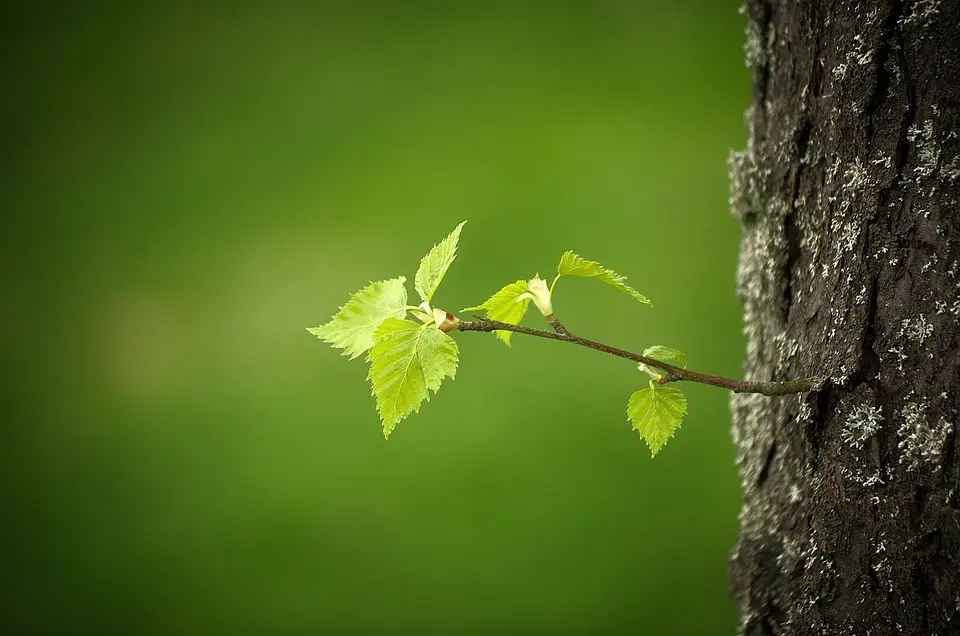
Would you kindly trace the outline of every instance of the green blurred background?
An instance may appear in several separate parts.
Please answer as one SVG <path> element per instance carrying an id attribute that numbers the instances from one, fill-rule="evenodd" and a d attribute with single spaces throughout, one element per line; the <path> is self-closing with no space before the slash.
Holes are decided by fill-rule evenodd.
<path id="1" fill-rule="evenodd" d="M 645 382 L 629 363 L 593 352 L 517 336 L 511 351 L 486 334 L 455 334 L 462 350 L 459 376 L 384 442 L 361 360 L 351 362 L 306 333 L 368 281 L 413 273 L 426 249 L 466 218 L 459 256 L 435 300 L 452 311 L 481 301 L 507 281 L 553 272 L 562 251 L 572 248 L 619 271 L 656 303 L 650 310 L 600 284 L 570 279 L 558 288 L 556 311 L 572 330 L 628 349 L 661 343 L 684 349 L 696 369 L 739 377 L 743 343 L 734 283 L 739 230 L 727 206 L 726 151 L 745 145 L 742 114 L 751 92 L 742 54 L 743 24 L 734 2 L 344 3 L 198 6 L 192 4 L 6 5 L 2 15 L 2 267 L 3 481 L 3 633 L 246 634 L 726 634 L 736 630 L 735 607 L 727 595 L 727 553 L 735 541 L 739 495 L 725 391 L 686 386 L 691 412 L 677 436 L 654 461 L 624 417 L 627 397 Z"/>

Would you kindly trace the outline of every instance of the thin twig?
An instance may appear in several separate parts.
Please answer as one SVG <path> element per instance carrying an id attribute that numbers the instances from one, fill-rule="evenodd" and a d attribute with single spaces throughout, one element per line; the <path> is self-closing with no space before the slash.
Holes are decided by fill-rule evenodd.
<path id="1" fill-rule="evenodd" d="M 554 340 L 567 342 L 606 353 L 659 369 L 668 373 L 660 380 L 661 384 L 677 381 L 690 381 L 724 388 L 737 393 L 754 393 L 772 396 L 806 393 L 817 389 L 820 383 L 816 378 L 807 378 L 782 382 L 737 380 L 705 374 L 673 366 L 645 356 L 571 334 L 555 318 L 551 323 L 556 332 L 502 322 L 485 318 L 476 317 L 475 321 L 459 321 L 459 331 L 477 331 L 481 332 L 508 331 Z"/>
<path id="2" fill-rule="evenodd" d="M 548 322 L 555 332 L 563 336 L 572 337 L 572 335 L 561 322 L 557 319 L 555 315 L 551 314 L 545 318 Z"/>

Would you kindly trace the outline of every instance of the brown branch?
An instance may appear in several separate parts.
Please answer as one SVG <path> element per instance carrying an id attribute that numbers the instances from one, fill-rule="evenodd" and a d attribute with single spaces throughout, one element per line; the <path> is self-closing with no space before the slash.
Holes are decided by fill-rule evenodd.
<path id="1" fill-rule="evenodd" d="M 567 342 L 627 359 L 664 371 L 666 375 L 660 380 L 660 384 L 677 381 L 690 381 L 724 388 L 737 393 L 755 393 L 770 396 L 776 396 L 810 392 L 818 389 L 821 382 L 814 378 L 807 378 L 782 382 L 737 380 L 705 374 L 673 366 L 645 356 L 573 335 L 555 317 L 549 322 L 556 332 L 554 332 L 477 317 L 475 321 L 459 321 L 459 331 L 474 331 L 483 332 L 506 331 Z"/>
<path id="2" fill-rule="evenodd" d="M 572 335 L 560 321 L 552 314 L 546 317 L 548 322 L 555 332 L 563 336 L 572 337 Z"/>

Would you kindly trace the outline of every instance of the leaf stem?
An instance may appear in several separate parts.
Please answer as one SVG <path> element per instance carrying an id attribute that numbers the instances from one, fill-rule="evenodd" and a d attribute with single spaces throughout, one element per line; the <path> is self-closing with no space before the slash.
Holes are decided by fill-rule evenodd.
<path id="1" fill-rule="evenodd" d="M 551 296 L 552 294 L 555 286 L 561 277 L 561 273 L 560 275 L 559 272 L 552 282 L 549 289 Z"/>
<path id="2" fill-rule="evenodd" d="M 739 380 L 706 374 L 673 366 L 645 356 L 571 334 L 553 315 L 547 318 L 555 332 L 478 317 L 472 321 L 459 321 L 459 330 L 485 332 L 506 331 L 571 343 L 660 369 L 668 373 L 660 381 L 660 385 L 676 381 L 687 381 L 710 385 L 727 389 L 736 393 L 752 393 L 770 396 L 778 396 L 816 391 L 821 382 L 815 378 L 806 378 L 782 382 Z"/>

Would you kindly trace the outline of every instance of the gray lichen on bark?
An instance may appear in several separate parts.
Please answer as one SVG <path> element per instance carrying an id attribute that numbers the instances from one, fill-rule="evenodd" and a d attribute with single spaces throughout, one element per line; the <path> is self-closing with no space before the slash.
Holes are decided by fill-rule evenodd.
<path id="1" fill-rule="evenodd" d="M 960 370 L 960 0 L 879 1 L 799 0 L 790 3 L 752 0 L 748 4 L 746 60 L 754 75 L 754 102 L 747 114 L 749 137 L 746 151 L 731 154 L 731 207 L 743 225 L 738 284 L 748 342 L 744 371 L 747 379 L 778 380 L 809 376 L 831 378 L 818 393 L 780 398 L 733 395 L 733 434 L 743 489 L 740 536 L 731 556 L 731 588 L 740 606 L 742 634 L 960 634 L 960 454 L 958 448 Z"/>

